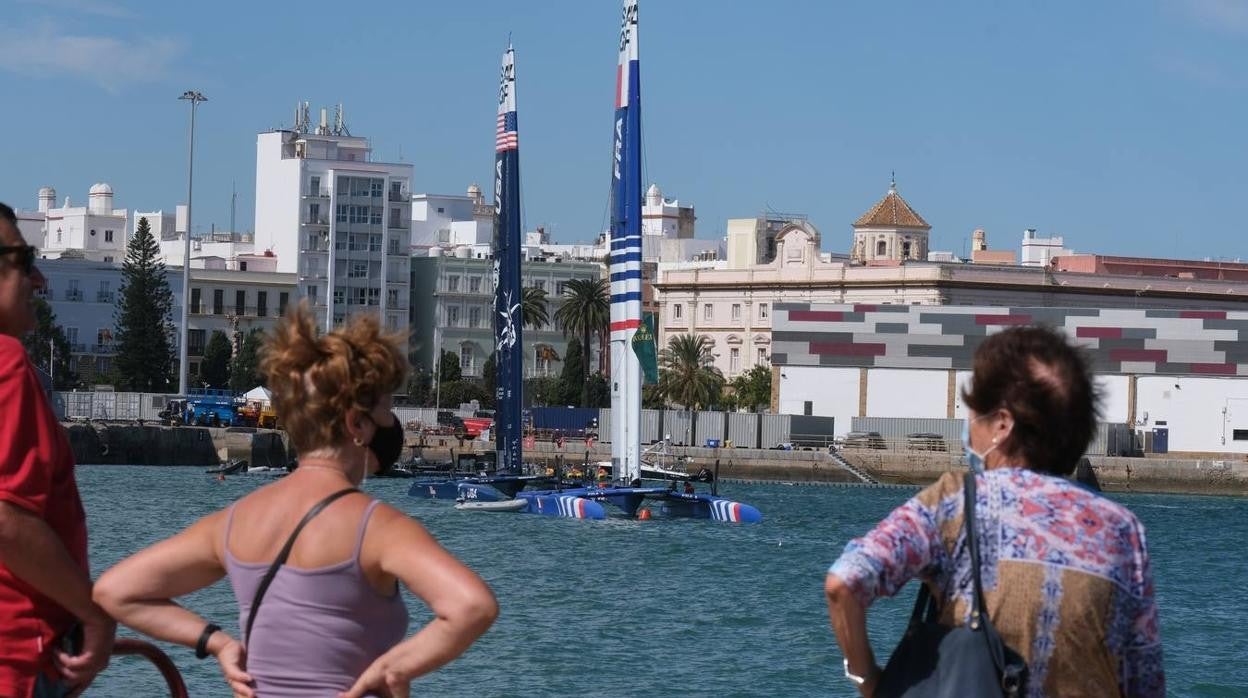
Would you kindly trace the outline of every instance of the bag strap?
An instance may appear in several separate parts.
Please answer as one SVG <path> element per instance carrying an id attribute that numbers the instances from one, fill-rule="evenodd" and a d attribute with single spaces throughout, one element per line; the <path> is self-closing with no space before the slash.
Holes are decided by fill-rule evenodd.
<path id="1" fill-rule="evenodd" d="M 307 523 L 333 502 L 346 495 L 360 491 L 352 486 L 333 493 L 321 500 L 308 511 L 294 529 L 276 558 L 266 572 L 257 589 L 250 608 L 244 638 L 244 649 L 248 645 L 259 607 L 279 568 L 284 565 L 290 554 L 296 539 Z"/>
<path id="2" fill-rule="evenodd" d="M 979 551 L 976 530 L 976 476 L 974 472 L 968 472 L 964 480 L 964 524 L 967 543 L 971 560 L 971 566 L 973 573 L 973 593 L 971 615 L 971 626 L 973 630 L 978 629 L 982 623 L 985 605 L 982 588 Z"/>

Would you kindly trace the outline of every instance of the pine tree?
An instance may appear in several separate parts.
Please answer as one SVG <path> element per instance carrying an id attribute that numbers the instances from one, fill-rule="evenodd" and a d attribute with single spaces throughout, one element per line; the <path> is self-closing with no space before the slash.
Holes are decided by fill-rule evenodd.
<path id="1" fill-rule="evenodd" d="M 62 329 L 56 322 L 56 316 L 50 305 L 44 299 L 35 297 L 34 301 L 36 320 L 36 330 L 25 335 L 22 342 L 33 363 L 41 369 L 52 374 L 54 390 L 72 389 L 78 380 L 71 370 L 71 347 Z M 54 366 L 49 366 L 49 361 L 55 355 Z"/>
<path id="2" fill-rule="evenodd" d="M 259 373 L 259 355 L 263 340 L 263 332 L 257 329 L 250 332 L 245 338 L 239 351 L 230 368 L 230 389 L 236 392 L 245 392 L 259 386 L 263 386 L 265 382 L 264 376 Z"/>
<path id="3" fill-rule="evenodd" d="M 564 359 L 560 379 L 560 388 L 559 403 L 568 406 L 580 406 L 585 385 L 584 375 L 585 361 L 581 342 L 574 337 L 568 343 L 564 353 Z"/>
<path id="4" fill-rule="evenodd" d="M 166 277 L 166 267 L 161 259 L 159 245 L 152 234 L 147 218 L 140 218 L 135 234 L 128 244 L 122 272 L 121 302 L 115 314 L 117 358 L 114 365 L 122 388 L 142 392 L 164 392 L 168 390 L 175 363 L 171 339 L 174 329 L 172 323 L 173 298 Z"/>
<path id="5" fill-rule="evenodd" d="M 224 332 L 218 330 L 213 332 L 206 346 L 203 360 L 200 365 L 200 377 L 209 388 L 223 389 L 228 387 L 230 379 L 230 365 L 232 350 L 230 341 Z"/>

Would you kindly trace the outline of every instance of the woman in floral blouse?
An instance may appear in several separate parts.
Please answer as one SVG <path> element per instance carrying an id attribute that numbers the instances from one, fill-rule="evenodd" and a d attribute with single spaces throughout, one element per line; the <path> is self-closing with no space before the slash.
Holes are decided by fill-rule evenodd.
<path id="1" fill-rule="evenodd" d="M 1143 527 L 1130 511 L 1067 480 L 1091 439 L 1097 418 L 1096 395 L 1084 357 L 1056 331 L 1040 328 L 1012 328 L 987 338 L 976 353 L 970 390 L 961 395 L 969 413 L 963 439 L 971 472 L 950 472 L 891 513 L 865 536 L 852 540 L 828 572 L 825 588 L 831 622 L 846 659 L 845 671 L 867 697 L 873 693 L 881 671 L 867 641 L 865 611 L 876 597 L 895 595 L 912 577 L 922 579 L 942 601 L 942 623 L 964 625 L 969 615 L 972 581 L 963 523 L 963 477 L 976 476 L 976 531 L 987 610 L 1002 639 L 1025 658 L 1029 671 L 1027 693 L 1032 696 L 1162 696 L 1165 692 L 1158 618 Z"/>

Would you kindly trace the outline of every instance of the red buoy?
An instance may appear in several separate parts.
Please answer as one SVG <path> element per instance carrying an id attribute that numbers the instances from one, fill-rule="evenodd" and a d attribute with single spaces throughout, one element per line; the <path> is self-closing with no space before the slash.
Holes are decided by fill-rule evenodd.
<path id="1" fill-rule="evenodd" d="M 646 521 L 651 519 L 651 513 L 649 509 L 644 508 L 639 510 L 638 515 L 638 520 Z"/>

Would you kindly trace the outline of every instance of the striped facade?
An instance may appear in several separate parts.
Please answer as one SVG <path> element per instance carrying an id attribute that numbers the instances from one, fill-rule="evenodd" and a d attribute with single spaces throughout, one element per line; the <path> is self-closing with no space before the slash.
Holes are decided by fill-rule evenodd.
<path id="1" fill-rule="evenodd" d="M 976 347 L 990 334 L 1011 326 L 1039 324 L 1058 328 L 1089 351 L 1096 371 L 1103 374 L 1201 376 L 1248 376 L 1248 312 L 1215 310 L 1166 310 L 960 306 L 858 305 L 783 303 L 775 306 L 772 339 L 772 364 L 778 366 L 817 366 L 969 370 Z"/>

